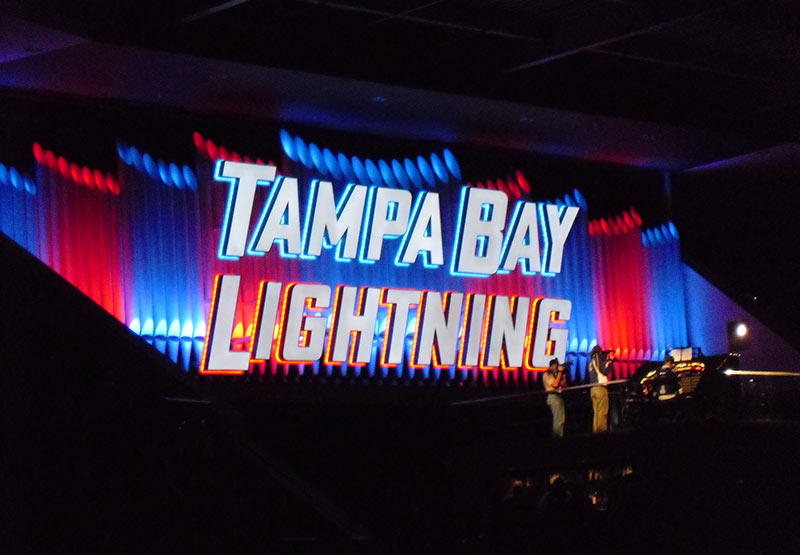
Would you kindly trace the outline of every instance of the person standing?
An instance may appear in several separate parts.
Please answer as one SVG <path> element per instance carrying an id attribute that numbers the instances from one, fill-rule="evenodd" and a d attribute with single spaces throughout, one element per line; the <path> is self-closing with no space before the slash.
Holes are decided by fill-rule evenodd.
<path id="1" fill-rule="evenodd" d="M 609 400 L 607 386 L 608 376 L 612 362 L 605 355 L 601 347 L 596 345 L 591 351 L 588 365 L 589 381 L 593 386 L 590 391 L 593 409 L 593 433 L 608 431 L 608 422 Z"/>
<path id="2" fill-rule="evenodd" d="M 566 384 L 566 379 L 564 366 L 559 364 L 558 358 L 555 358 L 550 361 L 548 369 L 543 376 L 543 382 L 545 389 L 548 393 L 547 398 L 547 404 L 550 408 L 552 415 L 552 433 L 554 437 L 563 437 L 564 433 L 565 415 L 565 408 L 561 394 L 561 390 Z"/>

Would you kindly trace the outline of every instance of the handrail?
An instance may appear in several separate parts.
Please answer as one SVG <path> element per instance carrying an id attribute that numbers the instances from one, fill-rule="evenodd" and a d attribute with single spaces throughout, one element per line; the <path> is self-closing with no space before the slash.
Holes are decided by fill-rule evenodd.
<path id="1" fill-rule="evenodd" d="M 537 391 L 483 398 L 458 401 L 450 403 L 449 406 L 459 406 L 477 404 L 495 401 L 500 401 L 532 397 L 551 392 L 544 390 L 537 390 Z M 602 384 L 594 383 L 589 384 L 584 384 L 562 388 L 559 392 L 572 391 L 591 388 Z M 601 385 L 614 385 L 628 382 L 628 378 L 609 381 Z"/>

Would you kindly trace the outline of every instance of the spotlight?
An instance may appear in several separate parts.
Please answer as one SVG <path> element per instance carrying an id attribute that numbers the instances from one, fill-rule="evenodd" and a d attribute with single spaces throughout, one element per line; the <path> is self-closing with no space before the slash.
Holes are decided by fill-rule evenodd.
<path id="1" fill-rule="evenodd" d="M 746 322 L 740 321 L 731 321 L 727 323 L 727 334 L 729 349 L 729 351 L 733 353 L 740 352 L 747 349 L 750 343 L 750 331 Z"/>

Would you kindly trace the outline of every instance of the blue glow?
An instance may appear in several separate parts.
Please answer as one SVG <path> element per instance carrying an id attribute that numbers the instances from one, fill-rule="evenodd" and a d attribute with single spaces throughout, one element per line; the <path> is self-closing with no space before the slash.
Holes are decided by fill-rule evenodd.
<path id="1" fill-rule="evenodd" d="M 297 161 L 297 157 L 292 136 L 284 129 L 281 129 L 279 133 L 280 140 L 282 148 L 284 152 L 289 159 L 293 161 Z"/>
<path id="2" fill-rule="evenodd" d="M 540 275 L 548 277 L 553 277 L 557 274 L 548 271 L 548 265 L 552 247 L 552 239 L 550 235 L 550 230 L 547 224 L 545 213 L 545 204 L 540 202 L 537 206 L 541 229 L 540 234 L 543 239 L 542 261 L 540 271 Z M 566 206 L 558 207 L 558 218 L 561 220 L 566 209 Z"/>
<path id="3" fill-rule="evenodd" d="M 647 232 L 642 232 L 641 234 L 642 240 L 642 244 L 647 248 L 651 247 L 650 246 L 647 234 L 645 233 Z"/>
<path id="4" fill-rule="evenodd" d="M 455 179 L 460 182 L 462 178 L 460 168 L 458 163 L 455 157 L 449 149 L 444 149 L 443 154 L 445 163 L 448 169 Z"/>
<path id="5" fill-rule="evenodd" d="M 319 172 L 324 175 L 328 172 L 324 162 L 321 150 L 319 148 L 315 143 L 309 143 L 308 149 L 310 157 L 314 165 Z"/>
<path id="6" fill-rule="evenodd" d="M 257 225 L 246 250 L 247 254 L 258 256 L 265 256 L 266 251 L 259 251 L 256 247 L 263 233 L 266 221 L 272 210 L 278 193 L 284 184 L 284 176 L 278 176 L 272 185 L 269 195 L 258 221 Z M 287 252 L 288 247 L 286 238 L 276 238 L 274 242 L 278 243 L 280 256 L 284 258 L 296 258 L 298 255 Z M 284 212 L 281 216 L 281 224 L 289 223 L 283 219 L 288 217 L 288 213 Z M 316 179 L 312 182 L 316 185 Z"/>
<path id="7" fill-rule="evenodd" d="M 587 209 L 587 204 L 585 199 L 578 189 L 574 189 L 573 191 L 573 195 L 576 203 L 579 207 L 585 210 Z"/>
<path id="8" fill-rule="evenodd" d="M 8 171 L 5 166 L 1 162 L 0 164 L 0 180 L 4 185 L 8 185 L 9 177 Z"/>
<path id="9" fill-rule="evenodd" d="M 183 177 L 184 181 L 191 190 L 196 192 L 198 189 L 198 184 L 194 173 L 188 165 L 184 165 L 182 169 Z"/>
<path id="10" fill-rule="evenodd" d="M 352 194 L 355 184 L 348 184 L 342 196 L 337 203 L 336 209 L 337 219 L 341 216 L 341 212 Z M 349 233 L 349 230 L 340 240 L 337 246 L 334 257 L 338 262 L 349 262 L 353 259 L 343 256 L 342 253 Z M 323 237 L 323 245 L 327 248 L 332 248 L 328 241 L 325 234 Z"/>
<path id="11" fill-rule="evenodd" d="M 392 160 L 392 166 L 393 172 L 400 186 L 405 189 L 410 189 L 410 183 L 407 175 L 401 163 L 397 160 Z"/>
<path id="12" fill-rule="evenodd" d="M 134 318 L 131 322 L 129 326 L 130 330 L 137 335 L 140 335 L 141 331 L 141 326 L 139 318 Z"/>
<path id="13" fill-rule="evenodd" d="M 357 180 L 355 175 L 351 167 L 349 159 L 343 154 L 339 153 L 337 157 L 339 167 L 342 173 L 344 178 L 349 182 L 354 182 Z"/>
<path id="14" fill-rule="evenodd" d="M 301 253 L 300 258 L 306 260 L 314 260 L 318 257 L 315 255 L 308 254 L 308 243 L 313 211 L 317 201 L 318 193 L 318 180 L 315 179 L 310 182 L 309 199 L 307 203 L 303 230 L 301 238 Z M 326 242 L 323 235 L 323 245 Z"/>
<path id="15" fill-rule="evenodd" d="M 312 167 L 312 162 L 308 150 L 304 141 L 299 136 L 295 138 L 295 147 L 297 156 L 299 160 L 306 168 L 311 169 Z"/>
<path id="16" fill-rule="evenodd" d="M 466 186 L 462 186 L 460 192 L 459 205 L 454 245 L 454 249 L 451 257 L 450 274 L 454 276 L 469 277 L 476 277 L 487 278 L 488 274 L 478 274 L 456 271 L 456 262 L 459 257 L 463 235 L 463 214 L 465 207 L 466 197 L 469 193 L 470 187 Z"/>
<path id="17" fill-rule="evenodd" d="M 432 153 L 430 159 L 431 157 L 431 165 L 436 175 L 443 183 L 447 183 L 449 180 L 446 166 L 437 153 Z"/>
<path id="18" fill-rule="evenodd" d="M 172 182 L 178 189 L 184 189 L 184 183 L 180 168 L 174 163 L 169 163 L 169 169 L 170 175 Z"/>
<path id="19" fill-rule="evenodd" d="M 416 188 L 422 190 L 423 188 L 422 178 L 415 164 L 410 159 L 406 158 L 404 161 L 404 167 L 409 178 Z"/>
<path id="20" fill-rule="evenodd" d="M 225 181 L 230 184 L 229 191 L 221 233 L 220 245 L 218 251 L 218 258 L 225 260 L 239 260 L 239 256 L 229 256 L 225 254 L 227 247 L 230 223 L 232 216 L 232 211 L 238 192 L 238 178 L 232 177 L 226 177 L 222 175 L 224 164 L 223 159 L 218 159 L 215 164 L 214 177 L 215 181 Z"/>
<path id="21" fill-rule="evenodd" d="M 506 274 L 511 272 L 503 269 L 507 261 L 511 240 L 516 233 L 520 222 L 520 219 L 525 203 L 524 201 L 517 201 L 512 216 L 508 229 L 505 235 L 501 251 L 500 262 L 498 273 Z M 530 270 L 529 259 L 520 256 L 517 261 L 517 265 L 522 264 L 522 275 L 534 275 L 537 273 Z M 531 237 L 529 232 L 523 240 L 523 245 L 531 245 L 530 241 L 539 239 Z"/>
<path id="22" fill-rule="evenodd" d="M 387 186 L 393 188 L 397 188 L 397 181 L 393 173 L 391 168 L 387 162 L 383 160 L 379 160 L 378 167 L 384 182 Z"/>
<path id="23" fill-rule="evenodd" d="M 485 258 L 487 254 L 488 246 L 488 238 L 483 235 L 477 237 L 478 246 L 477 244 L 476 254 L 478 257 Z"/>
<path id="24" fill-rule="evenodd" d="M 354 155 L 351 159 L 351 163 L 352 169 L 356 177 L 356 179 L 359 184 L 370 185 L 370 181 L 363 164 L 359 158 Z"/>
<path id="25" fill-rule="evenodd" d="M 141 330 L 141 335 L 147 337 L 152 337 L 154 332 L 154 323 L 152 318 L 148 318 L 145 322 Z"/>
<path id="26" fill-rule="evenodd" d="M 677 229 L 673 222 L 670 221 L 668 224 L 668 230 L 675 240 L 679 240 L 679 234 Z"/>
<path id="27" fill-rule="evenodd" d="M 167 337 L 172 338 L 179 338 L 180 336 L 181 325 L 179 320 L 174 320 L 170 325 L 167 333 Z"/>
<path id="28" fill-rule="evenodd" d="M 183 338 L 189 338 L 193 337 L 193 332 L 194 328 L 191 321 L 186 321 L 179 335 Z"/>
<path id="29" fill-rule="evenodd" d="M 323 150 L 323 158 L 328 170 L 331 174 L 336 180 L 341 180 L 343 176 L 341 171 L 337 162 L 336 156 L 327 148 Z"/>
<path id="30" fill-rule="evenodd" d="M 370 187 L 368 190 L 367 200 L 365 206 L 365 211 L 361 236 L 361 242 L 359 252 L 359 262 L 367 264 L 375 264 L 376 261 L 365 258 L 369 232 L 371 228 L 375 199 L 374 197 L 375 187 Z"/>
<path id="31" fill-rule="evenodd" d="M 421 156 L 417 156 L 417 165 L 420 173 L 425 181 L 430 187 L 434 187 L 436 183 L 436 178 L 427 160 Z"/>
<path id="32" fill-rule="evenodd" d="M 153 158 L 146 152 L 142 157 L 142 159 L 145 170 L 152 178 L 157 179 L 159 178 L 158 171 L 156 164 Z"/>
<path id="33" fill-rule="evenodd" d="M 154 337 L 161 339 L 167 338 L 167 324 L 166 320 L 161 319 L 158 323 L 155 329 Z"/>
<path id="34" fill-rule="evenodd" d="M 11 167 L 9 171 L 10 182 L 14 188 L 19 189 L 22 187 L 21 176 L 16 168 Z"/>
<path id="35" fill-rule="evenodd" d="M 25 191 L 29 194 L 34 195 L 37 193 L 37 189 L 35 184 L 30 178 L 26 177 L 25 177 L 23 181 L 24 181 L 24 185 Z"/>
<path id="36" fill-rule="evenodd" d="M 365 161 L 365 167 L 366 173 L 372 185 L 382 186 L 383 184 L 380 172 L 375 164 L 371 159 L 367 158 Z"/>
<path id="37" fill-rule="evenodd" d="M 421 207 L 428 193 L 422 192 L 417 195 L 412 211 L 407 229 L 401 240 L 400 246 L 395 258 L 395 265 L 408 268 L 411 264 L 402 262 L 402 259 L 405 255 L 410 237 L 417 224 Z M 430 263 L 430 251 L 424 250 L 418 252 L 421 252 L 423 259 L 423 267 L 430 269 L 435 269 L 441 266 Z M 430 227 L 426 227 L 424 234 L 425 237 L 430 237 L 431 232 Z"/>
<path id="38" fill-rule="evenodd" d="M 136 147 L 132 146 L 128 149 L 128 157 L 132 162 L 135 168 L 141 172 L 147 172 L 145 165 L 144 160 L 141 154 Z"/>
<path id="39" fill-rule="evenodd" d="M 127 165 L 132 165 L 132 160 L 130 154 L 130 150 L 127 146 L 120 142 L 117 142 L 117 152 L 120 159 Z"/>
<path id="40" fill-rule="evenodd" d="M 158 173 L 161 180 L 167 186 L 171 185 L 171 181 L 169 169 L 167 165 L 164 161 L 159 159 L 157 163 Z"/>

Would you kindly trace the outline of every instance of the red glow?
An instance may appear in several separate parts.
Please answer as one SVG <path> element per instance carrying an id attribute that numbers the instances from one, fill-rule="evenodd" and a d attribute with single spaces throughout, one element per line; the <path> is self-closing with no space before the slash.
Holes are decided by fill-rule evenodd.
<path id="1" fill-rule="evenodd" d="M 504 181 L 502 179 L 498 178 L 496 182 L 496 186 L 498 190 L 503 192 L 507 194 L 508 196 L 509 192 L 509 191 L 506 186 Z"/>
<path id="2" fill-rule="evenodd" d="M 77 184 L 82 184 L 82 180 L 81 169 L 77 164 L 71 162 L 70 167 L 70 173 L 73 181 Z"/>
<path id="3" fill-rule="evenodd" d="M 64 178 L 68 178 L 69 172 L 69 165 L 65 158 L 61 157 L 58 157 L 57 162 L 58 170 Z"/>
<path id="4" fill-rule="evenodd" d="M 197 150 L 204 154 L 205 151 L 205 141 L 203 137 L 199 132 L 195 131 L 192 135 L 193 142 Z"/>
<path id="5" fill-rule="evenodd" d="M 338 323 L 339 307 L 343 290 L 345 286 L 339 285 L 335 288 L 334 295 L 334 299 L 331 317 L 331 321 L 328 333 L 328 339 L 324 355 L 325 364 L 332 365 L 336 364 L 344 366 L 345 361 L 340 361 L 336 362 L 331 359 L 331 355 L 335 341 L 336 329 Z M 353 341 L 355 341 L 355 336 L 352 337 Z"/>
<path id="6" fill-rule="evenodd" d="M 82 178 L 85 185 L 90 188 L 94 188 L 93 177 L 93 173 L 88 167 L 84 166 L 82 169 Z"/>
<path id="7" fill-rule="evenodd" d="M 100 191 L 106 192 L 107 190 L 105 179 L 102 173 L 98 170 L 94 170 L 94 182 L 97 187 Z"/>
<path id="8" fill-rule="evenodd" d="M 37 141 L 33 145 L 33 151 L 36 161 L 41 165 L 43 165 L 45 161 L 45 155 L 43 150 L 41 146 Z"/>
<path id="9" fill-rule="evenodd" d="M 538 316 L 539 304 L 543 299 L 545 297 L 538 297 L 532 300 L 531 309 L 529 316 L 528 328 L 526 336 L 523 360 L 523 369 L 530 371 L 542 370 L 531 365 L 531 353 L 533 346 L 533 336 L 536 326 L 536 321 Z"/>
<path id="10" fill-rule="evenodd" d="M 253 322 L 253 331 L 250 335 L 250 341 L 249 350 L 251 354 L 250 362 L 265 362 L 266 359 L 259 359 L 255 358 L 256 348 L 256 337 L 261 326 L 260 315 L 262 308 L 262 301 L 268 282 L 265 280 L 260 282 L 259 287 L 259 291 L 256 304 L 256 310 Z"/>
<path id="11" fill-rule="evenodd" d="M 214 284 L 208 320 L 208 325 L 204 345 L 203 353 L 199 370 L 199 374 L 212 375 L 243 375 L 245 371 L 237 370 L 229 370 L 211 371 L 207 370 L 208 354 L 209 345 L 213 338 L 213 331 L 216 318 L 218 294 L 221 283 L 222 274 L 217 274 L 214 279 Z"/>
<path id="12" fill-rule="evenodd" d="M 213 161 L 217 160 L 219 157 L 217 148 L 215 144 L 209 139 L 206 142 L 206 152 L 208 157 Z"/>
<path id="13" fill-rule="evenodd" d="M 526 193 L 530 193 L 531 189 L 530 185 L 528 181 L 522 172 L 518 171 L 517 170 L 516 174 L 516 179 L 519 186 L 522 191 Z"/>
<path id="14" fill-rule="evenodd" d="M 114 195 L 120 195 L 120 189 L 119 185 L 116 180 L 111 174 L 106 174 L 106 183 L 110 192 Z"/>
<path id="15" fill-rule="evenodd" d="M 417 317 L 415 329 L 413 337 L 411 353 L 409 364 L 409 366 L 415 369 L 421 369 L 425 368 L 426 364 L 419 364 L 415 362 L 418 351 L 418 339 L 421 329 L 425 305 L 427 304 L 427 295 L 433 291 L 429 290 L 423 290 L 421 294 L 420 301 L 417 311 Z"/>
<path id="16" fill-rule="evenodd" d="M 277 345 L 274 352 L 274 357 L 276 361 L 282 364 L 311 364 L 316 361 L 311 360 L 303 361 L 294 360 L 290 361 L 284 360 L 281 356 L 284 343 L 284 330 L 286 323 L 286 315 L 288 304 L 292 290 L 300 282 L 293 282 L 286 286 L 284 293 L 284 300 L 281 312 L 280 325 L 278 333 Z M 313 299 L 307 298 L 305 301 L 305 305 L 308 310 L 315 311 L 321 311 L 325 309 L 313 306 Z M 302 345 L 307 347 L 309 338 L 308 330 L 301 329 Z"/>
<path id="17" fill-rule="evenodd" d="M 473 299 L 475 294 L 473 293 L 466 293 L 463 314 L 461 334 L 459 342 L 459 350 L 456 362 L 456 367 L 461 370 L 468 370 L 473 368 L 473 365 L 464 365 L 464 357 L 466 356 L 465 343 L 467 336 L 467 330 L 470 324 Z"/>

